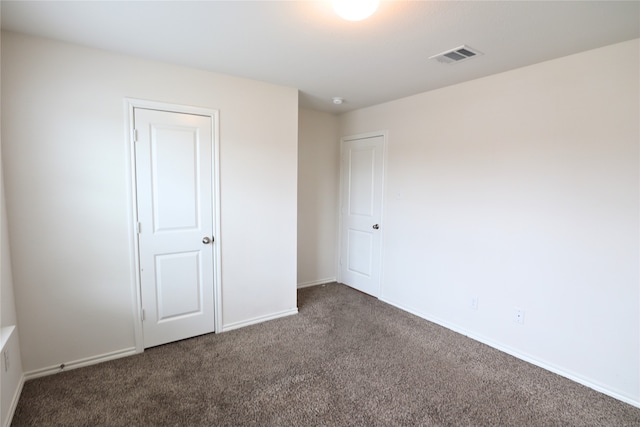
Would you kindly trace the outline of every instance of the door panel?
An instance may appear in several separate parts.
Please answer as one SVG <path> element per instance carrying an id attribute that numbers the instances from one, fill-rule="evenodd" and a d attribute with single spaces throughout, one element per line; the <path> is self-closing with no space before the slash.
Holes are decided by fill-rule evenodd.
<path id="1" fill-rule="evenodd" d="M 155 260 L 158 323 L 182 316 L 200 315 L 203 307 L 203 293 L 201 264 L 199 251 L 192 252 L 156 255 Z"/>
<path id="2" fill-rule="evenodd" d="M 383 158 L 384 136 L 376 136 L 357 139 L 344 140 L 342 148 L 342 215 L 342 234 L 340 269 L 342 282 L 363 292 L 377 296 L 379 291 L 380 281 L 381 245 L 380 224 L 382 216 L 383 174 Z"/>
<path id="3" fill-rule="evenodd" d="M 203 242 L 203 238 L 213 238 L 212 126 L 211 118 L 197 115 L 135 108 L 133 113 L 137 133 L 136 152 L 137 207 L 140 230 L 138 235 L 140 268 L 141 297 L 144 314 L 143 329 L 144 347 L 150 347 L 214 331 L 213 244 Z"/>
<path id="4" fill-rule="evenodd" d="M 371 277 L 372 271 L 372 250 L 373 242 L 372 233 L 349 229 L 348 242 L 348 267 L 349 272 L 362 275 L 367 277 Z"/>
<path id="5" fill-rule="evenodd" d="M 151 142 L 153 201 L 153 223 L 155 232 L 178 230 L 194 229 L 199 226 L 198 191 L 198 138 L 197 129 L 189 128 L 174 129 L 157 125 L 152 128 Z"/>
<path id="6" fill-rule="evenodd" d="M 348 174 L 348 209 L 350 215 L 362 215 L 370 217 L 373 215 L 373 210 L 375 183 L 375 167 L 376 153 L 373 147 L 352 147 L 349 152 L 349 165 Z"/>

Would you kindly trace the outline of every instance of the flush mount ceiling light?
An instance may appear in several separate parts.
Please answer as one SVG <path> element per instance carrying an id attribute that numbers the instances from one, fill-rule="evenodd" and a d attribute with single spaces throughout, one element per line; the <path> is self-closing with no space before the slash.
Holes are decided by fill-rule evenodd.
<path id="1" fill-rule="evenodd" d="M 332 100 L 333 103 L 337 105 L 339 105 L 343 103 L 344 101 L 344 99 L 340 97 L 333 97 Z"/>
<path id="2" fill-rule="evenodd" d="M 333 0 L 332 2 L 334 11 L 341 17 L 346 20 L 353 21 L 358 21 L 363 20 L 371 16 L 377 9 L 379 5 L 379 0 Z"/>

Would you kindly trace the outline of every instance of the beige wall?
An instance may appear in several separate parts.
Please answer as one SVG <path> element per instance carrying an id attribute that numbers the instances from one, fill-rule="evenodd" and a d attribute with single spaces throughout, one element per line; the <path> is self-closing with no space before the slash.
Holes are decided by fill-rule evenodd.
<path id="1" fill-rule="evenodd" d="M 0 358 L 0 425 L 5 426 L 13 415 L 24 380 L 21 358 L 18 331 L 16 326 L 17 320 L 13 290 L 13 283 L 7 219 L 2 164 L 0 155 L 0 291 L 0 340 L 2 354 Z M 0 154 L 1 150 L 1 134 L 0 136 Z"/>
<path id="2" fill-rule="evenodd" d="M 125 135 L 125 97 L 216 109 L 220 110 L 221 207 L 222 299 L 223 327 L 228 328 L 296 311 L 297 153 L 298 93 L 295 89 L 129 57 L 6 32 L 2 38 L 2 134 L 6 192 L 13 264 L 14 286 L 24 365 L 27 372 L 130 350 L 134 345 L 133 287 L 130 248 L 130 194 L 128 151 Z"/>
<path id="3" fill-rule="evenodd" d="M 16 315 L 14 301 L 10 251 L 8 232 L 8 226 L 6 218 L 6 210 L 4 192 L 4 184 L 1 178 L 3 173 L 0 171 L 0 182 L 1 224 L 0 234 L 1 238 L 1 253 L 0 276 L 1 283 L 0 292 L 1 290 L 0 323 L 1 326 L 8 326 L 16 324 Z"/>
<path id="4" fill-rule="evenodd" d="M 0 263 L 0 327 L 12 325 L 16 325 L 16 316 L 14 303 L 13 286 L 13 282 L 11 270 L 8 230 L 6 218 L 6 210 L 3 173 L 1 159 L 1 134 L 0 137 L 0 231 L 0 248 L 1 252 Z M 0 77 L 1 75 L 1 66 L 2 62 L 0 57 Z"/>
<path id="5" fill-rule="evenodd" d="M 640 404 L 639 213 L 639 41 L 633 40 L 341 115 L 341 136 L 388 129 L 388 160 L 386 177 L 382 299 L 635 404 Z M 515 306 L 525 310 L 524 326 L 512 321 Z M 470 298 L 479 298 L 479 310 L 471 310 Z"/>
<path id="6" fill-rule="evenodd" d="M 298 196 L 298 286 L 303 286 L 334 281 L 336 277 L 337 228 L 338 212 L 339 146 L 338 119 L 336 115 L 305 109 L 299 109 Z"/>

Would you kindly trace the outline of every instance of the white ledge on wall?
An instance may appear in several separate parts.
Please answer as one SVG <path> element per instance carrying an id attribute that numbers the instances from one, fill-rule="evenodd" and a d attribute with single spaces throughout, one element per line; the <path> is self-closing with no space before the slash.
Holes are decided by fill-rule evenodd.
<path id="1" fill-rule="evenodd" d="M 22 370 L 18 345 L 17 330 L 15 326 L 5 326 L 0 329 L 0 342 L 1 346 L 0 355 L 0 368 L 2 372 L 0 376 L 0 386 L 1 390 L 0 397 L 0 424 L 4 427 L 8 427 L 11 423 L 22 389 L 24 382 L 24 376 Z"/>
<path id="2" fill-rule="evenodd" d="M 1 328 L 0 331 L 0 352 L 4 350 L 6 345 L 9 340 L 9 339 L 15 328 L 15 326 L 11 325 L 13 326 L 6 326 Z"/>

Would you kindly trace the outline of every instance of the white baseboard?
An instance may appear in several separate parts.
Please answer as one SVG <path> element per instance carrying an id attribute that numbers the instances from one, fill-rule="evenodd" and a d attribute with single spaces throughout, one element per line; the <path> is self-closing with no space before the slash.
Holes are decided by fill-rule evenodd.
<path id="1" fill-rule="evenodd" d="M 636 407 L 640 408 L 640 401 L 620 394 L 594 382 L 578 376 L 559 367 L 546 363 L 519 351 L 468 331 L 458 326 L 445 321 L 441 319 L 426 315 L 419 311 L 387 299 L 383 298 L 378 298 L 382 301 L 426 320 L 439 325 L 496 349 L 524 361 L 583 385 L 599 392 Z"/>
<path id="2" fill-rule="evenodd" d="M 329 278 L 321 279 L 317 280 L 300 283 L 297 285 L 297 289 L 299 289 L 330 283 L 337 281 L 335 277 L 331 277 Z"/>
<path id="3" fill-rule="evenodd" d="M 134 347 L 129 348 L 90 357 L 70 362 L 64 363 L 64 368 L 61 368 L 60 365 L 52 366 L 27 372 L 24 374 L 25 380 L 28 380 L 44 376 L 55 374 L 60 372 L 92 365 L 123 357 L 130 356 L 138 353 Z"/>
<path id="4" fill-rule="evenodd" d="M 17 386 L 13 397 L 6 417 L 6 421 L 3 427 L 10 427 L 14 416 L 21 393 L 24 385 L 25 380 L 25 376 L 26 375 L 22 374 L 19 381 L 18 386 Z"/>
<path id="5" fill-rule="evenodd" d="M 297 314 L 299 309 L 295 308 L 296 309 L 286 310 L 281 312 L 275 313 L 269 315 L 257 317 L 250 319 L 225 325 L 223 325 L 222 332 L 226 332 L 248 326 L 279 318 Z"/>

